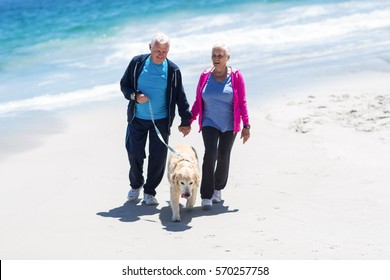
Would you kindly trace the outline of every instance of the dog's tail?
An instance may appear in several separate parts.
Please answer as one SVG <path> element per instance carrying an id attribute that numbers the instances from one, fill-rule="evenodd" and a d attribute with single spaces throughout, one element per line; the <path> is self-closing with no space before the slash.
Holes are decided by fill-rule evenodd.
<path id="1" fill-rule="evenodd" d="M 196 159 L 198 159 L 198 156 L 196 151 L 194 147 L 192 145 L 191 147 L 195 155 Z"/>

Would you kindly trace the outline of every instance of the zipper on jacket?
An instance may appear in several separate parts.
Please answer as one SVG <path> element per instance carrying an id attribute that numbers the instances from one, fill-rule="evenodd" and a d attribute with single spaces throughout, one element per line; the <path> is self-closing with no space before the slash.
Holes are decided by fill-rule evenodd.
<path id="1" fill-rule="evenodd" d="M 138 66 L 140 62 L 136 62 L 136 64 L 133 72 L 133 76 L 134 86 L 137 91 L 137 83 L 136 74 Z M 135 104 L 133 107 L 133 116 L 130 122 L 130 123 L 134 120 L 135 116 Z"/>
<path id="2" fill-rule="evenodd" d="M 137 91 L 137 83 L 136 74 L 138 66 L 138 64 L 141 62 L 136 62 L 136 63 L 133 74 L 134 86 Z"/>
<path id="3" fill-rule="evenodd" d="M 172 79 L 171 85 L 172 84 L 170 88 L 170 94 L 168 106 L 168 130 L 170 135 L 171 118 L 171 107 L 173 92 L 173 87 L 172 85 L 174 84 L 176 88 L 177 83 L 176 82 L 176 72 L 174 69 Z M 175 83 L 172 82 L 175 81 Z"/>

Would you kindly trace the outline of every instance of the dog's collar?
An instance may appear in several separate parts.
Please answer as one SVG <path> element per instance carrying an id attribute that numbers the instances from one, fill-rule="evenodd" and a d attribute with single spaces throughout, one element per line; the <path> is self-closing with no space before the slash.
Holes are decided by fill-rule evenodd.
<path id="1" fill-rule="evenodd" d="M 182 155 L 180 155 L 181 159 L 181 161 L 191 162 L 190 161 L 190 160 L 186 158 Z"/>

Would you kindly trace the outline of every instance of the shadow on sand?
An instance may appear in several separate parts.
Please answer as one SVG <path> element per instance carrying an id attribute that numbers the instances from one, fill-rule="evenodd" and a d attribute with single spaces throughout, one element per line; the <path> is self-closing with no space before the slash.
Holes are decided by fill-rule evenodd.
<path id="1" fill-rule="evenodd" d="M 165 230 L 175 232 L 179 232 L 191 229 L 193 227 L 189 225 L 195 217 L 196 218 L 207 216 L 214 216 L 222 214 L 238 212 L 240 210 L 236 209 L 230 210 L 228 206 L 223 206 L 224 200 L 219 203 L 213 204 L 212 208 L 208 210 L 204 210 L 203 208 L 199 206 L 192 209 L 187 209 L 180 205 L 180 210 L 181 222 L 171 222 L 172 212 L 170 206 L 163 207 L 160 211 L 160 220 Z"/>
<path id="2" fill-rule="evenodd" d="M 112 209 L 107 212 L 98 212 L 97 215 L 104 217 L 117 218 L 123 222 L 135 222 L 141 219 L 140 217 L 153 215 L 159 213 L 159 218 L 164 230 L 175 232 L 187 231 L 193 227 L 189 225 L 195 217 L 214 216 L 227 213 L 234 213 L 240 211 L 237 209 L 230 210 L 228 206 L 223 205 L 224 201 L 213 205 L 212 209 L 206 210 L 202 209 L 202 207 L 195 207 L 191 210 L 183 208 L 180 204 L 181 222 L 171 222 L 172 212 L 170 206 L 166 206 L 159 209 L 154 206 L 148 206 L 143 204 L 139 204 L 140 200 L 131 202 L 127 201 L 122 206 Z"/>

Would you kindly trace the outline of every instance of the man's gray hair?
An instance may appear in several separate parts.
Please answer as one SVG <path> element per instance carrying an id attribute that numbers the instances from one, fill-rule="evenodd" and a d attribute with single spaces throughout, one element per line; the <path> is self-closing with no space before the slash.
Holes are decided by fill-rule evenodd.
<path id="1" fill-rule="evenodd" d="M 151 41 L 150 45 L 153 46 L 156 42 L 160 44 L 168 44 L 169 47 L 170 43 L 170 38 L 166 35 L 163 33 L 156 33 L 158 34 L 154 35 Z"/>

